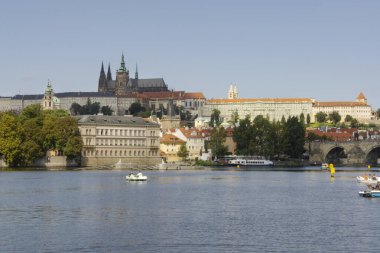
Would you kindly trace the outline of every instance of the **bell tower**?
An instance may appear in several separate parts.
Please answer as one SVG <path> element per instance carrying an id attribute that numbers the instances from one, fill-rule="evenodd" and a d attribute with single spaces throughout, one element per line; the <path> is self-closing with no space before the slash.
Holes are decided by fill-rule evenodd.
<path id="1" fill-rule="evenodd" d="M 117 70 L 116 75 L 115 94 L 116 95 L 122 95 L 126 94 L 127 90 L 127 85 L 129 81 L 129 70 L 126 69 L 125 65 L 124 54 L 122 54 L 121 62 L 120 64 L 120 68 Z"/>

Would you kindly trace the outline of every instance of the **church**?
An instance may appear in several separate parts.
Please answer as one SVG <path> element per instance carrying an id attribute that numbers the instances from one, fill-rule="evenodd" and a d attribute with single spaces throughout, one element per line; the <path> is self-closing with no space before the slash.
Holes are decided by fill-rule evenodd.
<path id="1" fill-rule="evenodd" d="M 114 81 L 112 78 L 112 73 L 111 75 L 110 65 L 108 65 L 108 71 L 106 76 L 103 63 L 102 64 L 99 78 L 98 89 L 98 93 L 108 94 L 112 94 L 117 96 L 121 96 L 133 93 L 152 92 L 167 92 L 168 88 L 163 78 L 139 79 L 138 75 L 137 64 L 136 67 L 135 78 L 130 78 L 129 71 L 126 67 L 124 58 L 124 54 L 122 54 L 120 66 L 116 73 L 116 77 Z"/>

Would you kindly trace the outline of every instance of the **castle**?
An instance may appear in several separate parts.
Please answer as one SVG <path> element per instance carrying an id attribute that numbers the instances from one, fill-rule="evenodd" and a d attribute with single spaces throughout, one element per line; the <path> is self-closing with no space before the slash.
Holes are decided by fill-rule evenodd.
<path id="1" fill-rule="evenodd" d="M 129 71 L 126 67 L 124 58 L 124 54 L 122 54 L 120 66 L 116 73 L 116 79 L 113 81 L 109 63 L 108 67 L 108 71 L 105 75 L 104 66 L 102 62 L 101 69 L 99 78 L 98 89 L 98 93 L 109 93 L 118 96 L 126 95 L 131 93 L 154 92 L 165 92 L 169 90 L 163 78 L 143 79 L 139 79 L 138 74 L 137 63 L 136 66 L 135 78 L 130 78 Z"/>

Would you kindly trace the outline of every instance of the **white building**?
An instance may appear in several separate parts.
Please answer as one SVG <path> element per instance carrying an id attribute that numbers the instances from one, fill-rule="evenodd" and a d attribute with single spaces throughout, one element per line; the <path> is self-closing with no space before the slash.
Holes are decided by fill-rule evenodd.
<path id="1" fill-rule="evenodd" d="M 79 128 L 83 141 L 82 157 L 81 161 L 83 166 L 113 165 L 121 160 L 122 163 L 131 164 L 153 165 L 161 162 L 159 151 L 160 143 L 159 141 L 160 129 L 158 124 L 145 120 L 139 117 L 121 116 L 109 116 L 86 115 L 78 117 L 78 122 Z"/>
<path id="2" fill-rule="evenodd" d="M 312 117 L 312 122 L 316 121 L 315 116 L 318 112 L 323 112 L 328 115 L 335 111 L 338 112 L 341 117 L 341 122 L 343 122 L 348 114 L 359 121 L 359 122 L 366 123 L 373 119 L 372 112 L 372 108 L 367 104 L 367 100 L 362 91 L 357 97 L 356 101 L 346 102 L 316 102 L 313 104 Z"/>

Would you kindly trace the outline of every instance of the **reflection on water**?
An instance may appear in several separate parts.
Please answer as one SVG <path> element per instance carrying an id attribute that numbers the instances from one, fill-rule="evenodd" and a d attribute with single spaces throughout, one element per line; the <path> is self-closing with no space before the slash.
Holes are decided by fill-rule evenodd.
<path id="1" fill-rule="evenodd" d="M 301 172 L 275 171 L 238 171 L 232 170 L 198 171 L 146 171 L 148 182 L 129 182 L 124 179 L 129 171 L 70 171 L 50 172 L 46 171 L 0 172 L 0 195 L 1 199 L 0 214 L 0 252 L 196 252 L 261 252 L 265 251 L 282 252 L 375 252 L 379 247 L 378 232 L 380 228 L 380 199 L 359 198 L 358 192 L 361 187 L 355 180 L 357 172 L 337 172 L 334 179 L 325 171 Z"/>

